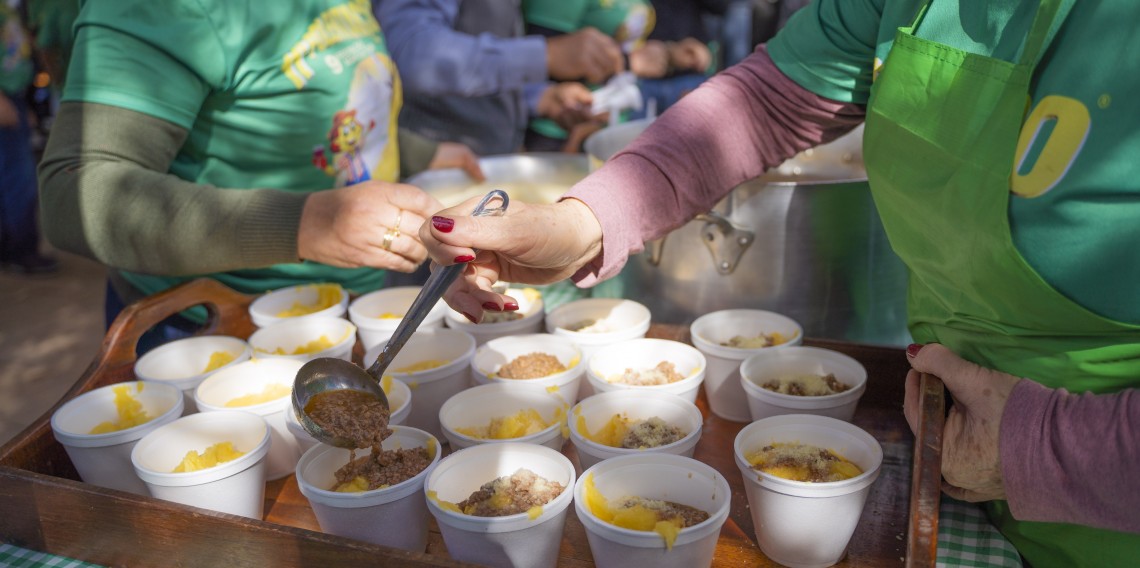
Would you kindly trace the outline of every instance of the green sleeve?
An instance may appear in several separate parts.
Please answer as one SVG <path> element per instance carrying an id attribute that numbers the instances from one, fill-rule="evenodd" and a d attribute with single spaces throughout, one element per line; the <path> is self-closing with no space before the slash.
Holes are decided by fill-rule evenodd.
<path id="1" fill-rule="evenodd" d="M 400 179 L 405 179 L 426 170 L 434 157 L 439 145 L 438 143 L 426 137 L 404 128 L 398 128 L 397 141 L 400 160 Z"/>
<path id="2" fill-rule="evenodd" d="M 43 228 L 48 240 L 58 248 L 91 258 L 113 267 L 143 273 L 172 276 L 211 273 L 297 261 L 297 234 L 306 195 L 270 189 L 231 190 L 188 182 L 165 172 L 188 134 L 184 128 L 144 114 L 107 105 L 71 102 L 61 104 L 39 171 Z"/>
<path id="3" fill-rule="evenodd" d="M 767 45 L 769 55 L 780 70 L 799 85 L 820 96 L 845 103 L 867 104 L 869 97 L 876 46 L 885 0 L 815 0 L 797 12 Z"/>
<path id="4" fill-rule="evenodd" d="M 188 130 L 192 127 L 204 100 L 212 88 L 223 88 L 227 82 L 227 56 L 209 16 L 197 2 L 176 2 L 169 0 L 89 0 L 83 4 L 77 21 L 74 51 L 62 100 L 100 103 L 134 110 L 171 122 Z"/>
<path id="5" fill-rule="evenodd" d="M 563 33 L 571 33 L 580 29 L 582 20 L 589 6 L 590 0 L 523 0 L 523 6 L 524 18 L 527 23 Z"/>

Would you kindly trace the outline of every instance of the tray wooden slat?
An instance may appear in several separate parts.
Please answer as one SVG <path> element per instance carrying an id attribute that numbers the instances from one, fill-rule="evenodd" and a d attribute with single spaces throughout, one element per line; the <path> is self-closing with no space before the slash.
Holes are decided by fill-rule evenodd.
<path id="1" fill-rule="evenodd" d="M 211 280 L 197 280 L 129 306 L 112 326 L 96 359 L 62 401 L 0 450 L 0 540 L 32 549 L 108 565 L 169 565 L 173 562 L 201 565 L 288 565 L 351 566 L 370 564 L 418 566 L 455 566 L 433 521 L 427 552 L 420 555 L 322 533 L 293 476 L 267 483 L 264 521 L 251 520 L 81 483 L 63 448 L 52 437 L 50 414 L 67 399 L 101 386 L 133 379 L 134 348 L 140 335 L 162 319 L 194 305 L 205 304 L 211 316 L 204 332 L 247 337 L 254 329 L 246 311 L 252 299 Z M 933 549 L 935 534 L 915 527 L 937 526 L 938 478 L 925 478 L 924 485 L 911 487 L 914 440 L 902 414 L 903 382 L 909 367 L 901 350 L 810 338 L 804 343 L 845 352 L 862 362 L 868 371 L 868 386 L 852 422 L 870 432 L 884 447 L 884 463 L 841 566 L 879 566 L 904 562 L 908 550 Z M 740 473 L 731 454 L 734 437 L 745 425 L 724 420 L 711 414 L 702 391 L 697 403 L 706 421 L 694 456 L 722 473 L 733 490 L 730 516 L 720 534 L 713 566 L 777 566 L 758 550 Z M 584 529 L 570 508 L 558 566 L 566 568 L 593 567 Z M 654 324 L 648 336 L 688 342 L 688 329 L 683 326 Z M 933 500 L 934 506 L 910 511 L 914 499 Z M 563 452 L 578 466 L 573 445 L 567 442 Z M 909 565 L 934 565 L 914 554 Z"/>

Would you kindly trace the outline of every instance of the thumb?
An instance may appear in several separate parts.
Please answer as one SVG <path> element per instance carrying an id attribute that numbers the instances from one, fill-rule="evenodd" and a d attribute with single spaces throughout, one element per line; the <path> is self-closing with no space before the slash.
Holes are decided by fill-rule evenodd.
<path id="1" fill-rule="evenodd" d="M 911 356 L 912 349 L 908 349 L 908 358 L 913 369 L 939 377 L 956 400 L 969 404 L 978 389 L 970 388 L 983 381 L 987 371 L 981 367 L 963 359 L 941 344 L 933 343 L 920 346 L 916 354 Z"/>

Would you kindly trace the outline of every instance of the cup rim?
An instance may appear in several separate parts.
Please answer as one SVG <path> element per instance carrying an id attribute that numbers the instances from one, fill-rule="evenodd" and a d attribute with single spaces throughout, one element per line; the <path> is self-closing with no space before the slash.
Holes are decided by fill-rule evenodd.
<path id="1" fill-rule="evenodd" d="M 700 384 L 704 381 L 708 366 L 708 361 L 703 353 L 691 345 L 675 340 L 652 338 L 634 338 L 604 346 L 594 353 L 586 363 L 585 373 L 589 383 L 593 386 L 596 392 L 606 392 L 611 390 L 628 389 L 650 392 L 654 391 L 679 393 L 699 389 Z M 699 363 L 697 371 L 689 373 L 682 379 L 671 383 L 656 385 L 633 385 L 611 382 L 596 372 L 594 364 L 599 358 L 607 355 L 612 351 L 634 348 L 639 345 L 652 345 L 655 344 L 666 346 L 671 349 L 684 351 L 694 356 Z"/>
<path id="2" fill-rule="evenodd" d="M 293 380 L 287 382 L 291 393 L 262 403 L 239 407 L 227 407 L 223 405 L 216 405 L 201 399 L 200 392 L 218 382 L 227 379 L 229 374 L 233 374 L 242 365 L 271 365 L 276 366 L 287 365 L 295 368 L 290 375 L 294 377 L 302 365 L 300 360 L 278 357 L 276 358 L 253 358 L 227 369 L 223 372 L 213 374 L 201 382 L 194 390 L 194 401 L 201 412 L 209 412 L 227 410 L 243 410 L 263 417 L 283 410 L 286 406 L 291 406 L 291 395 Z"/>
<path id="3" fill-rule="evenodd" d="M 643 304 L 630 299 L 618 298 L 584 298 L 561 304 L 546 314 L 545 327 L 547 334 L 570 337 L 576 342 L 595 344 L 613 341 L 617 337 L 623 337 L 634 334 L 643 335 L 649 329 L 652 319 L 652 315 L 649 309 Z M 554 324 L 563 314 L 577 310 L 587 310 L 595 306 L 604 307 L 608 305 L 615 306 L 626 304 L 633 306 L 633 310 L 642 315 L 633 325 L 610 331 L 597 333 L 573 331 Z"/>
<path id="4" fill-rule="evenodd" d="M 54 436 L 60 444 L 77 448 L 86 448 L 107 447 L 140 440 L 152 431 L 179 418 L 184 410 L 185 396 L 180 388 L 168 382 L 147 380 L 130 380 L 106 385 L 77 395 L 64 403 L 53 412 L 49 421 Z M 67 412 L 74 411 L 77 405 L 86 403 L 90 399 L 116 387 L 141 382 L 145 388 L 151 388 L 168 394 L 173 402 L 170 408 L 148 421 L 129 428 L 98 434 L 75 432 L 64 429 L 60 423 Z"/>
<path id="5" fill-rule="evenodd" d="M 802 325 L 794 319 L 786 315 L 776 312 L 767 310 L 744 308 L 737 308 L 710 312 L 699 317 L 689 325 L 690 337 L 694 346 L 703 352 L 707 352 L 715 356 L 730 359 L 744 359 L 756 353 L 764 351 L 792 347 L 801 345 L 804 338 L 804 331 Z M 754 317 L 762 317 L 774 319 L 782 322 L 795 330 L 793 336 L 786 342 L 768 347 L 748 348 L 741 348 L 721 345 L 710 340 L 700 332 L 700 328 L 719 318 L 729 317 L 737 314 Z"/>
<path id="6" fill-rule="evenodd" d="M 527 334 L 503 336 L 492 339 L 477 348 L 469 363 L 475 381 L 480 384 L 495 384 L 499 383 L 537 386 L 538 385 L 564 385 L 572 382 L 583 374 L 585 362 L 580 348 L 566 338 L 546 333 Z M 477 362 L 481 354 L 488 352 L 502 345 L 513 345 L 526 341 L 535 341 L 535 350 L 541 350 L 547 346 L 573 354 L 569 358 L 574 364 L 561 372 L 530 379 L 512 379 L 489 376 L 493 371 L 486 371 L 478 366 Z"/>
<path id="7" fill-rule="evenodd" d="M 326 504 L 337 502 L 340 508 L 358 508 L 378 505 L 392 501 L 386 500 L 379 503 L 366 502 L 379 498 L 394 496 L 398 498 L 415 493 L 417 484 L 424 483 L 435 467 L 442 460 L 442 448 L 438 439 L 429 432 L 409 426 L 391 425 L 392 435 L 400 434 L 424 439 L 422 447 L 432 452 L 432 458 L 428 465 L 415 475 L 399 483 L 385 487 L 357 492 L 339 492 L 318 487 L 307 482 L 302 474 L 303 467 L 329 452 L 345 450 L 324 444 L 317 444 L 305 452 L 298 461 L 294 471 L 297 480 L 298 488 L 308 500 L 310 493 L 318 497 Z M 371 448 L 358 449 L 358 457 L 371 453 Z"/>
<path id="8" fill-rule="evenodd" d="M 432 328 L 426 329 L 422 328 L 412 334 L 408 341 L 418 341 L 417 336 L 422 338 L 429 334 L 462 334 L 454 337 L 461 337 L 465 342 L 466 346 L 462 354 L 450 360 L 446 364 L 429 369 L 407 373 L 396 372 L 390 369 L 384 371 L 384 375 L 407 383 L 413 381 L 419 385 L 452 376 L 457 370 L 468 366 L 476 351 L 476 339 L 470 334 L 463 330 L 443 328 Z M 366 365 L 370 365 L 383 350 L 385 343 L 374 346 L 365 352 L 364 361 Z"/>
<path id="9" fill-rule="evenodd" d="M 241 410 L 226 410 L 224 415 L 198 413 L 181 417 L 154 430 L 136 444 L 131 453 L 131 462 L 136 473 L 145 483 L 173 487 L 178 487 L 199 485 L 230 477 L 248 469 L 268 454 L 271 436 L 271 427 L 261 416 Z M 227 419 L 254 421 L 246 417 L 254 417 L 263 427 L 261 439 L 253 448 L 241 456 L 210 468 L 187 472 L 165 472 L 152 469 L 142 464 L 140 454 L 147 450 L 149 445 L 154 443 L 177 422 L 189 423 L 218 420 L 219 416 L 223 416 Z"/>
<path id="10" fill-rule="evenodd" d="M 709 518 L 695 525 L 680 529 L 677 539 L 709 528 L 713 525 L 722 525 L 727 519 L 731 511 L 732 490 L 725 476 L 707 464 L 693 458 L 672 454 L 655 453 L 651 454 L 641 454 L 619 456 L 600 461 L 584 471 L 575 484 L 574 491 L 574 504 L 582 523 L 592 522 L 616 534 L 632 538 L 649 540 L 655 538 L 660 540 L 661 536 L 652 531 L 643 531 L 621 527 L 601 520 L 591 511 L 579 494 L 584 491 L 585 481 L 590 475 L 596 474 L 596 470 L 622 467 L 625 462 L 648 458 L 656 461 L 655 465 L 667 465 L 672 467 L 696 469 L 702 474 L 712 477 L 715 483 L 723 492 L 724 496 L 715 512 L 710 512 Z M 661 549 L 665 546 L 662 540 Z"/>
<path id="11" fill-rule="evenodd" d="M 350 302 L 347 309 L 349 320 L 359 328 L 370 330 L 386 330 L 390 328 L 394 330 L 402 319 L 393 319 L 391 325 L 384 323 L 371 324 L 384 321 L 375 316 L 371 316 L 361 313 L 361 305 L 369 303 L 385 296 L 399 296 L 405 294 L 410 295 L 409 306 L 422 288 L 421 286 L 397 286 L 378 289 L 360 296 Z M 440 300 L 429 312 L 421 323 L 420 327 L 442 320 L 446 312 L 446 305 Z"/>
<path id="12" fill-rule="evenodd" d="M 173 384 L 184 390 L 195 387 L 196 383 L 213 373 L 253 357 L 252 348 L 247 341 L 234 336 L 215 334 L 188 337 L 175 340 L 156 347 L 139 357 L 134 364 L 134 374 L 141 380 L 145 380 Z M 147 366 L 153 364 L 163 356 L 178 349 L 195 348 L 197 343 L 207 343 L 212 341 L 217 342 L 231 343 L 242 348 L 232 361 L 210 371 L 172 378 L 159 378 L 145 373 Z"/>
<path id="13" fill-rule="evenodd" d="M 487 532 L 500 532 L 493 527 L 500 527 L 506 530 L 519 523 L 525 523 L 527 527 L 540 524 L 563 513 L 570 505 L 573 500 L 573 488 L 578 478 L 575 467 L 565 455 L 558 451 L 542 445 L 512 441 L 490 444 L 480 444 L 460 449 L 448 455 L 446 460 L 457 460 L 463 458 L 453 458 L 467 452 L 469 456 L 482 452 L 503 452 L 515 449 L 543 454 L 549 459 L 566 468 L 568 475 L 568 482 L 561 493 L 550 501 L 542 505 L 543 514 L 531 520 L 527 511 L 511 515 L 488 517 L 467 514 L 446 509 L 430 496 L 426 498 L 430 511 L 438 518 L 450 525 L 475 523 L 484 526 Z M 443 470 L 436 468 L 425 482 L 424 487 L 425 497 L 431 489 L 433 478 Z"/>
<path id="14" fill-rule="evenodd" d="M 251 318 L 258 327 L 263 327 L 277 321 L 316 316 L 327 316 L 338 317 L 346 312 L 349 303 L 348 292 L 343 285 L 337 282 L 328 281 L 298 284 L 283 287 L 268 291 L 255 298 L 250 304 L 248 310 Z M 265 312 L 265 305 L 274 299 L 298 293 L 300 288 L 315 287 L 319 285 L 333 285 L 337 286 L 341 294 L 340 300 L 335 304 L 322 310 L 300 316 L 283 317 Z M 263 325 L 258 325 L 256 319 L 268 322 Z"/>
<path id="15" fill-rule="evenodd" d="M 268 359 L 272 358 L 306 360 L 314 358 L 329 357 L 333 354 L 351 350 L 356 340 L 357 326 L 352 322 L 341 317 L 327 316 L 319 316 L 315 314 L 311 314 L 304 320 L 297 318 L 284 318 L 259 328 L 252 333 L 248 341 L 252 358 Z M 345 331 L 345 335 L 338 341 L 331 346 L 315 352 L 307 353 L 294 353 L 278 354 L 261 350 L 254 346 L 255 339 L 280 330 L 285 330 L 295 327 L 306 326 L 317 320 L 329 323 L 337 322 Z"/>
<path id="16" fill-rule="evenodd" d="M 810 490 L 822 497 L 854 492 L 871 483 L 877 478 L 881 470 L 884 456 L 881 444 L 867 431 L 849 422 L 825 416 L 810 414 L 788 414 L 768 417 L 757 420 L 746 426 L 735 437 L 733 447 L 735 461 L 746 483 L 761 479 L 763 486 L 775 489 L 780 487 L 794 490 Z M 755 431 L 770 427 L 780 427 L 784 425 L 797 425 L 831 430 L 864 443 L 871 451 L 873 461 L 870 467 L 864 469 L 860 475 L 845 480 L 826 482 L 806 482 L 787 479 L 754 469 L 748 461 L 743 448 L 744 440 Z M 756 474 L 751 478 L 745 471 Z"/>
<path id="17" fill-rule="evenodd" d="M 751 354 L 740 364 L 740 377 L 742 388 L 751 396 L 769 399 L 778 406 L 800 406 L 810 402 L 807 406 L 813 408 L 826 408 L 845 404 L 852 398 L 858 398 L 864 392 L 868 378 L 865 366 L 856 359 L 839 351 L 818 347 L 796 345 L 787 347 L 781 351 L 763 351 Z M 772 359 L 798 355 L 800 354 L 818 360 L 825 358 L 841 361 L 845 364 L 851 364 L 860 371 L 855 375 L 856 380 L 846 391 L 824 395 L 806 397 L 781 393 L 765 389 L 750 378 L 751 373 L 746 372 L 765 359 Z"/>
<path id="18" fill-rule="evenodd" d="M 567 415 L 569 438 L 576 447 L 583 446 L 590 450 L 598 450 L 599 452 L 589 452 L 596 455 L 600 452 L 622 454 L 659 453 L 668 453 L 672 450 L 686 446 L 691 442 L 698 441 L 703 431 L 703 416 L 697 406 L 679 395 L 673 393 L 658 391 L 638 391 L 631 388 L 596 393 L 580 401 L 571 408 Z M 643 399 L 647 397 L 666 400 L 684 410 L 690 418 L 694 418 L 695 426 L 684 437 L 670 444 L 643 449 L 622 448 L 604 445 L 584 437 L 578 430 L 576 425 L 570 425 L 569 421 L 578 414 L 583 404 L 596 404 L 607 398 L 624 398 Z"/>
<path id="19" fill-rule="evenodd" d="M 498 383 L 489 383 L 467 388 L 452 395 L 440 405 L 439 416 L 440 426 L 449 440 L 453 437 L 464 442 L 464 447 L 480 444 L 512 442 L 539 444 L 550 441 L 557 436 L 561 436 L 565 417 L 561 421 L 557 419 L 558 408 L 565 408 L 566 404 L 562 398 L 546 400 L 550 396 L 557 396 L 538 385 L 513 385 Z M 481 438 L 472 437 L 454 430 L 443 417 L 451 410 L 463 403 L 464 399 L 485 393 L 492 394 L 499 391 L 506 392 L 522 392 L 536 400 L 540 400 L 544 403 L 554 403 L 556 418 L 552 424 L 541 430 L 532 434 L 515 438 L 503 439 Z"/>

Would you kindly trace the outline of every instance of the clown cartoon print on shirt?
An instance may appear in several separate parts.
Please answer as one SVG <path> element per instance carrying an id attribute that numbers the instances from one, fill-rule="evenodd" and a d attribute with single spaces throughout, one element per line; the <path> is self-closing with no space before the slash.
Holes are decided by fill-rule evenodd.
<path id="1" fill-rule="evenodd" d="M 394 181 L 398 178 L 398 150 L 396 140 L 396 121 L 402 102 L 401 88 L 397 71 L 386 50 L 379 27 L 371 13 L 371 4 L 366 0 L 351 0 L 326 10 L 313 20 L 303 35 L 284 57 L 280 68 L 297 90 L 309 90 L 325 99 L 339 99 L 335 107 L 321 106 L 314 108 L 319 113 L 329 112 L 319 139 L 314 139 L 310 158 L 313 166 L 334 180 L 332 186 L 339 187 L 371 180 Z"/>
<path id="2" fill-rule="evenodd" d="M 393 181 L 398 173 L 398 156 L 395 141 L 397 116 L 401 101 L 398 79 L 390 59 L 378 54 L 373 55 L 357 63 L 344 110 L 337 111 L 332 118 L 326 144 L 313 148 L 313 164 L 330 175 L 336 177 L 336 186 L 350 185 L 374 179 Z M 325 156 L 326 147 L 332 159 Z M 378 176 L 377 172 L 383 172 L 387 175 Z"/>

